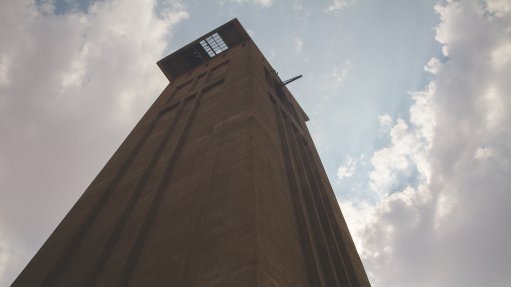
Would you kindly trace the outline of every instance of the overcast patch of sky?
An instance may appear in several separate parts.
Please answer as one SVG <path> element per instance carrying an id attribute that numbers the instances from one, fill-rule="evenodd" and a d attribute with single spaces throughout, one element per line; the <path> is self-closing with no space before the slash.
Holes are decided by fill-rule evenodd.
<path id="1" fill-rule="evenodd" d="M 433 8 L 436 2 L 431 0 L 419 1 L 282 1 L 230 0 L 209 1 L 189 0 L 183 5 L 189 15 L 173 23 L 174 35 L 168 37 L 167 46 L 152 50 L 126 50 L 131 57 L 143 52 L 155 57 L 167 54 L 236 16 L 284 80 L 303 73 L 304 77 L 288 86 L 310 117 L 309 126 L 334 189 L 340 198 L 349 201 L 342 207 L 346 217 L 356 226 L 354 235 L 369 271 L 376 275 L 381 286 L 396 286 L 395 282 L 407 282 L 409 287 L 412 278 L 390 272 L 386 267 L 421 272 L 430 275 L 428 279 L 445 278 L 455 281 L 455 275 L 473 268 L 455 260 L 466 250 L 478 244 L 478 234 L 499 234 L 494 238 L 489 238 L 497 247 L 501 239 L 510 239 L 510 234 L 495 229 L 491 222 L 505 217 L 504 206 L 510 201 L 503 189 L 510 184 L 502 176 L 502 171 L 509 171 L 509 145 L 503 139 L 509 138 L 509 131 L 499 126 L 506 118 L 506 81 L 493 71 L 506 71 L 509 75 L 510 43 L 498 38 L 509 21 L 510 6 L 507 1 L 485 1 L 449 2 L 445 9 L 438 8 L 445 22 L 435 37 L 449 48 L 450 63 L 440 52 L 441 46 L 434 38 L 439 19 Z M 97 132 L 104 141 L 91 147 L 104 153 L 101 157 L 74 159 L 85 161 L 86 175 L 69 174 L 74 187 L 85 185 L 111 154 L 106 139 L 122 140 L 129 130 L 125 122 L 119 130 L 119 122 L 111 119 L 111 126 Z M 421 125 L 430 121 L 434 99 L 434 104 L 447 110 L 437 111 L 446 124 L 434 131 L 447 139 L 438 142 L 432 155 L 436 156 L 436 177 L 432 185 L 439 191 L 430 195 L 428 187 L 432 168 L 425 162 L 427 143 L 432 143 L 430 127 Z M 432 246 L 431 238 L 447 244 L 436 246 L 454 256 L 441 266 L 455 270 L 450 276 L 431 264 L 425 246 Z M 57 0 L 55 14 L 88 13 L 90 1 Z M 26 239 L 33 252 L 56 223 L 43 222 L 27 234 L 39 236 Z M 147 80 L 154 91 L 153 99 L 160 89 L 151 69 L 144 65 L 144 77 L 135 82 L 134 90 L 142 91 Z M 0 267 L 15 256 L 26 257 L 26 253 L 3 256 L 10 245 L 2 241 L 10 229 L 0 225 Z M 54 197 L 66 206 L 57 208 L 62 214 L 51 214 L 53 219 L 62 217 L 82 190 L 77 190 L 65 199 Z M 466 70 L 489 90 L 481 91 L 459 76 Z M 510 250 L 476 249 L 478 258 L 486 258 L 484 250 L 501 259 Z M 471 62 L 472 53 L 465 47 L 473 47 L 479 56 L 490 50 L 488 62 Z M 130 124 L 138 120 L 138 114 L 118 108 L 118 113 L 129 117 Z M 44 181 L 55 177 L 51 170 L 45 171 L 46 177 L 38 178 L 46 188 L 55 185 Z M 463 122 L 478 132 L 479 138 L 475 139 L 466 133 Z M 47 157 L 38 154 L 33 170 L 40 169 Z M 162 0 L 155 3 L 156 12 L 175 2 Z M 485 196 L 481 193 L 486 183 L 498 192 Z M 14 136 L 36 137 L 34 130 L 28 129 Z M 470 180 L 455 171 L 455 162 L 466 173 L 472 176 Z M 427 84 L 437 76 L 440 93 Z M 146 94 L 137 102 L 128 94 L 129 103 L 148 103 Z M 68 153 L 73 154 L 72 140 L 58 138 L 68 145 Z M 448 84 L 451 79 L 466 83 L 466 88 Z M 71 117 L 76 130 L 83 126 L 78 117 Z M 467 213 L 457 212 L 457 200 L 467 208 Z M 465 245 L 456 245 L 466 234 L 470 238 Z M 34 42 L 46 44 L 45 37 L 38 37 Z M 56 120 L 45 123 L 46 127 L 60 124 Z M 456 220 L 450 225 L 441 224 L 448 218 Z M 60 35 L 72 35 L 71 26 Z M 28 150 L 26 155 L 37 155 L 37 150 Z M 145 59 L 151 66 L 159 59 Z M 113 86 L 112 93 L 126 92 Z M 43 32 L 35 27 L 34 38 Z M 119 45 L 126 39 L 113 37 Z M 494 184 L 485 181 L 484 176 L 491 177 Z M 443 189 L 444 184 L 455 187 L 451 190 Z M 467 218 L 476 223 L 471 229 Z M 100 105 L 96 115 L 103 115 Z M 90 71 L 92 77 L 101 71 Z M 328 7 L 341 7 L 331 12 Z M 438 237 L 426 236 L 428 231 Z M 152 43 L 162 45 L 162 39 Z M 67 131 L 59 127 L 52 131 Z M 344 176 L 338 178 L 339 169 Z M 131 71 L 128 76 L 138 75 Z"/>
<path id="2" fill-rule="evenodd" d="M 329 11 L 331 1 L 192 1 L 184 3 L 189 18 L 183 18 L 172 27 L 176 30 L 161 55 L 167 54 L 234 17 L 238 17 L 265 55 L 272 58 L 271 63 L 283 80 L 303 73 L 304 78 L 288 86 L 311 117 L 309 125 L 328 173 L 339 194 L 347 197 L 372 195 L 365 193 L 362 182 L 367 181 L 368 165 L 360 161 L 349 184 L 339 185 L 335 179 L 336 171 L 347 155 L 371 154 L 380 141 L 384 143 L 388 140 L 374 132 L 378 129 L 377 116 L 383 113 L 395 114 L 406 113 L 409 100 L 407 92 L 420 86 L 420 80 L 410 81 L 410 75 L 417 77 L 425 61 L 435 53 L 432 30 L 435 25 L 436 17 L 432 12 L 431 1 L 410 4 L 406 1 L 395 1 L 391 3 L 379 3 L 382 1 L 352 1 L 336 11 Z M 57 15 L 68 17 L 87 15 L 94 1 L 40 0 L 38 4 L 47 16 Z M 176 1 L 155 1 L 154 7 L 159 13 L 166 6 Z M 60 201 L 71 203 L 82 191 L 78 190 Z M 132 19 L 119 17 L 119 21 L 127 22 Z M 66 206 L 57 210 L 66 211 L 70 206 Z M 296 49 L 295 43 L 301 43 L 300 49 Z M 129 23 L 115 23 L 121 27 Z M 94 78 L 94 71 L 90 71 L 90 77 Z M 80 177 L 88 178 L 84 171 Z M 110 38 L 113 44 L 118 38 Z M 88 170 L 94 170 L 92 162 Z M 149 66 L 159 59 L 153 59 Z M 66 31 L 61 37 L 68 36 Z M 70 39 L 61 38 L 64 42 Z M 132 117 L 131 122 L 138 120 Z M 101 164 L 96 164 L 99 170 Z"/>
<path id="3" fill-rule="evenodd" d="M 436 38 L 443 46 L 444 60 L 430 60 L 424 69 L 434 74 L 432 80 L 423 90 L 412 93 L 413 103 L 408 117 L 394 118 L 388 132 L 391 138 L 389 144 L 377 150 L 371 157 L 372 170 L 370 181 L 371 189 L 379 195 L 379 202 L 373 203 L 344 200 L 341 204 L 366 267 L 374 285 L 385 286 L 510 286 L 511 278 L 506 270 L 511 252 L 508 243 L 511 239 L 511 232 L 506 221 L 511 197 L 509 193 L 510 181 L 511 130 L 509 113 L 511 85 L 507 79 L 511 71 L 511 38 L 508 33 L 511 22 L 511 2 L 498 0 L 475 1 L 450 1 L 436 5 L 435 9 L 442 21 L 436 29 Z M 417 185 L 404 185 L 400 174 L 410 169 L 415 169 Z M 380 117 L 380 122 L 388 126 L 388 117 Z"/>

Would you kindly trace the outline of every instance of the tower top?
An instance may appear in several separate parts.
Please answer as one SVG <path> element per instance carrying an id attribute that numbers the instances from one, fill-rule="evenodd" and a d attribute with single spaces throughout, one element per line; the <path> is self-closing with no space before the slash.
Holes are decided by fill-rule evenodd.
<path id="1" fill-rule="evenodd" d="M 230 48 L 250 39 L 250 37 L 239 21 L 235 18 L 210 32 L 200 37 L 194 41 L 157 62 L 158 65 L 169 81 L 171 81 L 181 75 L 205 62 Z"/>

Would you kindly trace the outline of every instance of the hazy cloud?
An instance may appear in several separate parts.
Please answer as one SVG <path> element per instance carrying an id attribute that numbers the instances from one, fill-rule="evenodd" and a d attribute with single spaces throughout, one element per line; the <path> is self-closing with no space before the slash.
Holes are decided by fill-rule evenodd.
<path id="1" fill-rule="evenodd" d="M 349 73 L 353 67 L 352 63 L 350 61 L 346 61 L 341 67 L 334 67 L 332 74 L 333 80 L 334 78 L 335 83 L 339 84 L 345 81 Z"/>
<path id="2" fill-rule="evenodd" d="M 262 6 L 266 7 L 270 7 L 272 3 L 272 0 L 254 0 L 254 2 Z"/>
<path id="3" fill-rule="evenodd" d="M 293 0 L 293 2 L 292 6 L 294 10 L 299 11 L 303 9 L 303 5 L 301 1 L 299 0 Z"/>
<path id="4" fill-rule="evenodd" d="M 441 65 L 441 61 L 436 58 L 431 58 L 427 65 L 424 68 L 424 70 L 432 74 L 436 74 Z"/>
<path id="5" fill-rule="evenodd" d="M 0 11 L 0 131 L 1 136 L 0 147 L 0 286 L 8 285 L 28 261 L 85 188 L 83 182 L 90 182 L 115 149 L 168 82 L 154 62 L 163 56 L 173 26 L 189 16 L 180 1 L 159 1 L 160 9 L 156 14 L 154 1 L 130 1 L 126 0 L 96 1 L 88 8 L 88 12 L 70 11 L 56 16 L 53 1 L 3 1 Z"/>
<path id="6" fill-rule="evenodd" d="M 484 159 L 489 158 L 494 156 L 495 152 L 492 148 L 486 147 L 481 147 L 476 149 L 474 157 L 477 159 Z"/>
<path id="7" fill-rule="evenodd" d="M 331 4 L 328 6 L 327 11 L 331 12 L 335 12 L 335 13 L 339 12 L 345 8 L 356 3 L 356 0 L 332 0 Z"/>
<path id="8" fill-rule="evenodd" d="M 508 1 L 475 1 L 451 1 L 434 7 L 442 20 L 436 31 L 436 38 L 443 46 L 443 53 L 449 58 L 444 64 L 435 59 L 429 62 L 426 69 L 434 74 L 435 78 L 424 91 L 412 93 L 414 104 L 411 108 L 409 120 L 399 118 L 390 130 L 391 141 L 389 145 L 375 152 L 372 158 L 371 186 L 381 200 L 376 204 L 347 201 L 342 204 L 364 262 L 374 286 L 491 286 L 502 287 L 511 285 L 508 269 L 511 250 L 507 245 L 511 240 L 511 230 L 507 221 L 511 199 L 509 188 L 511 184 L 511 118 L 509 109 L 511 105 L 511 84 L 508 79 L 511 68 L 508 51 L 511 40 L 509 36 L 511 17 Z M 415 185 L 401 183 L 411 176 L 398 173 L 414 166 L 418 180 Z M 369 216 L 364 221 L 358 220 L 359 216 Z"/>
<path id="9" fill-rule="evenodd" d="M 378 120 L 380 128 L 383 131 L 389 131 L 392 126 L 393 121 L 392 117 L 388 114 L 385 114 L 378 117 Z"/>
<path id="10" fill-rule="evenodd" d="M 264 7 L 270 7 L 272 4 L 272 0 L 220 0 L 220 4 L 229 3 L 248 4 L 248 3 L 258 5 Z"/>
<path id="11" fill-rule="evenodd" d="M 344 164 L 340 166 L 337 170 L 337 178 L 338 180 L 342 180 L 345 178 L 351 177 L 353 176 L 360 161 L 364 160 L 364 155 L 362 155 L 358 158 L 354 158 L 350 155 L 348 155 L 345 160 Z"/>
<path id="12" fill-rule="evenodd" d="M 341 173 L 343 189 L 367 188 L 372 201 L 360 201 L 364 196 L 340 202 L 374 287 L 397 286 L 511 286 L 508 269 L 511 235 L 507 220 L 511 197 L 509 193 L 511 168 L 510 74 L 511 70 L 511 15 L 509 1 L 474 1 L 442 1 L 436 8 L 442 22 L 436 29 L 436 38 L 443 46 L 444 55 L 422 63 L 434 79 L 424 90 L 412 92 L 413 104 L 409 112 L 391 116 L 383 111 L 363 111 L 371 125 L 379 123 L 373 131 L 361 117 L 356 122 L 355 130 L 388 133 L 389 143 L 369 154 L 366 148 L 355 149 L 369 155 L 362 161 L 354 152 L 340 164 L 334 162 L 328 166 L 334 178 Z M 90 182 L 162 89 L 167 81 L 153 62 L 162 57 L 175 24 L 188 17 L 187 11 L 179 1 L 151 1 L 117 0 L 95 1 L 85 12 L 71 11 L 58 15 L 52 1 L 2 1 L 0 12 L 0 195 L 0 286 L 8 285 L 20 271 Z M 360 111 L 353 101 L 335 101 L 343 98 L 362 99 L 359 88 L 347 89 L 358 74 L 342 65 L 345 58 L 350 58 L 364 76 L 352 85 L 359 86 L 369 83 L 355 52 L 363 54 L 361 58 L 373 60 L 362 46 L 349 32 L 350 27 L 362 27 L 358 34 L 364 39 L 373 34 L 384 40 L 394 34 L 405 35 L 404 30 L 381 29 L 374 18 L 348 17 L 337 30 L 321 21 L 309 27 L 301 26 L 302 53 L 325 50 L 329 42 L 355 41 L 354 47 L 342 44 L 347 50 L 330 49 L 338 56 L 321 62 L 321 52 L 315 54 L 319 60 L 303 66 L 310 72 L 296 87 L 302 85 L 302 102 L 310 101 L 311 130 L 318 147 L 326 151 L 326 160 L 339 157 L 332 150 L 344 152 L 347 148 L 327 147 L 334 143 L 328 135 L 338 131 L 344 143 L 350 141 L 355 133 L 339 126 L 342 121 L 349 127 L 354 121 L 350 111 Z M 270 1 L 244 0 L 218 0 L 245 8 L 242 14 L 263 20 L 257 23 L 278 19 L 285 31 L 293 31 L 297 23 L 279 17 L 285 11 L 305 10 L 309 13 L 347 13 L 355 10 L 354 0 L 332 0 L 320 8 L 299 0 L 276 6 Z M 197 5 L 197 19 L 184 31 L 189 32 L 209 21 L 221 21 L 222 11 L 203 11 L 204 5 Z M 268 55 L 284 67 L 285 52 L 294 47 L 288 32 L 286 50 L 270 45 Z M 358 16 L 373 10 L 376 2 L 357 6 Z M 382 84 L 393 77 L 398 70 L 382 75 Z M 413 46 L 411 37 L 405 36 L 407 42 L 398 41 L 401 47 Z M 310 33 L 320 37 L 333 37 L 326 42 L 314 40 Z M 373 106 L 375 97 L 363 102 L 364 107 Z M 258 9 L 262 13 L 254 13 L 254 8 L 271 6 L 276 9 Z M 385 101 L 398 101 L 385 93 Z M 347 145 L 362 146 L 359 139 Z M 339 37 L 344 28 L 349 38 Z M 389 51 L 402 51 L 391 44 Z M 414 24 L 425 23 L 423 19 L 417 18 Z M 380 85 L 368 85 L 379 91 Z M 259 36 L 265 35 L 253 27 Z M 409 62 L 417 61 L 414 55 Z"/>
<path id="13" fill-rule="evenodd" d="M 9 252 L 7 244 L 5 241 L 0 241 L 0 276 L 2 276 L 6 268 L 9 261 Z"/>
<path id="14" fill-rule="evenodd" d="M 298 38 L 297 36 L 293 38 L 293 42 L 294 50 L 297 52 L 301 52 L 303 48 L 303 41 L 299 36 Z"/>

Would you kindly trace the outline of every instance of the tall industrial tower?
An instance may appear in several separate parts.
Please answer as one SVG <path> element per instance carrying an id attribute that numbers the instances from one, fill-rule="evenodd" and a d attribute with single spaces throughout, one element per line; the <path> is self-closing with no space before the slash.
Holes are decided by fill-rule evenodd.
<path id="1" fill-rule="evenodd" d="M 169 84 L 74 206 L 16 280 L 12 286 L 138 286 L 299 287 L 369 286 L 368 280 L 305 123 L 309 119 L 238 21 L 234 19 L 159 61 L 158 65 L 169 80 Z"/>

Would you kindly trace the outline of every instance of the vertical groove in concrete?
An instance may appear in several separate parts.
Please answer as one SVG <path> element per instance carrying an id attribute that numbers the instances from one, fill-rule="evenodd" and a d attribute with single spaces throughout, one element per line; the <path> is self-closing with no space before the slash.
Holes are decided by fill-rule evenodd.
<path id="1" fill-rule="evenodd" d="M 302 157 L 302 161 L 306 169 L 306 175 L 309 179 L 311 186 L 311 194 L 314 198 L 314 200 L 317 204 L 317 207 L 322 216 L 323 226 L 327 241 L 328 241 L 329 253 L 333 261 L 332 268 L 333 266 L 333 272 L 335 272 L 342 282 L 341 286 L 356 286 L 358 285 L 353 285 L 349 275 L 350 273 L 347 269 L 344 259 L 340 252 L 337 239 L 332 230 L 333 225 L 331 220 L 332 218 L 324 201 L 323 194 L 324 190 L 319 187 L 317 180 L 311 166 L 310 159 L 306 151 L 302 137 L 299 136 L 295 138 L 300 150 L 300 154 Z"/>
<path id="2" fill-rule="evenodd" d="M 213 191 L 209 186 L 213 180 L 213 172 L 215 165 L 214 159 L 213 161 L 204 163 L 205 168 L 210 172 L 206 173 L 211 175 L 208 179 L 204 185 L 199 185 L 198 188 L 202 188 L 207 191 L 206 196 L 199 198 L 197 216 L 198 220 L 194 231 L 194 235 L 193 240 L 189 241 L 188 252 L 187 252 L 189 260 L 183 263 L 184 273 L 181 279 L 182 283 L 178 286 L 195 286 L 197 279 L 196 275 L 197 267 L 199 263 L 199 257 L 200 243 L 202 239 L 202 235 L 201 230 L 202 224 L 207 215 L 203 212 L 206 207 L 207 202 Z M 211 164 L 211 169 L 206 167 Z"/>
<path id="3" fill-rule="evenodd" d="M 163 151 L 167 145 L 179 121 L 184 108 L 185 99 L 178 99 L 174 104 L 172 101 L 178 93 L 194 90 L 193 89 L 201 77 L 197 77 L 177 86 L 165 102 L 173 105 L 162 108 L 156 118 L 152 123 L 155 127 L 161 121 L 163 115 L 172 111 L 176 107 L 178 108 L 171 121 L 157 148 L 150 161 L 147 165 L 142 176 L 139 180 L 132 194 L 128 203 L 122 212 L 116 224 L 111 231 L 105 244 L 102 248 L 100 254 L 97 259 L 91 272 L 87 278 L 86 286 L 94 286 L 98 278 L 110 256 L 129 217 L 141 194 L 145 190 L 149 177 L 153 172 L 157 162 L 161 156 Z M 189 87 L 193 80 L 193 87 Z"/>
<path id="4" fill-rule="evenodd" d="M 292 125 L 289 118 L 284 118 L 285 131 L 290 141 L 292 162 L 294 162 L 296 171 L 295 177 L 298 178 L 301 186 L 302 193 L 304 196 L 309 216 L 308 220 L 310 220 L 317 246 L 319 255 L 321 259 L 323 275 L 326 279 L 325 286 L 339 286 L 334 269 L 335 267 L 332 260 L 331 255 L 328 249 L 328 245 L 324 231 L 324 226 L 323 219 L 320 214 L 307 180 L 307 176 L 303 170 L 302 161 L 297 146 Z"/>
<path id="5" fill-rule="evenodd" d="M 295 185 L 290 185 L 291 189 L 304 196 L 301 208 L 305 208 L 305 221 L 311 220 L 313 221 L 310 225 L 314 230 L 314 239 L 309 238 L 314 247 L 319 249 L 315 253 L 321 257 L 318 263 L 330 262 L 323 267 L 317 264 L 317 269 L 322 270 L 318 275 L 323 277 L 327 280 L 325 284 L 316 286 L 361 286 L 356 273 L 350 256 L 345 245 L 345 241 L 342 236 L 337 225 L 334 212 L 327 196 L 325 187 L 320 180 L 318 168 L 312 160 L 312 155 L 307 143 L 301 134 L 301 126 L 294 123 L 293 114 L 288 113 L 284 104 L 270 96 L 273 105 L 276 113 L 279 118 L 279 133 L 281 133 L 280 127 L 284 133 L 285 142 L 290 146 L 283 147 L 283 152 L 290 159 L 284 159 L 295 165 L 295 169 L 290 168 L 292 176 L 299 179 Z"/>
<path id="6" fill-rule="evenodd" d="M 115 244 L 119 238 L 120 234 L 141 194 L 145 189 L 148 179 L 153 172 L 154 168 L 170 138 L 173 133 L 182 113 L 184 105 L 182 100 L 178 109 L 167 129 L 157 148 L 150 161 L 146 167 L 142 176 L 139 180 L 132 194 L 128 203 L 125 207 L 115 225 L 112 229 L 105 244 L 102 248 L 99 257 L 98 257 L 92 270 L 87 279 L 86 286 L 93 286 L 96 282 L 98 276 L 103 268 L 106 261 L 109 257 Z M 160 113 L 155 121 L 157 124 L 163 114 Z"/>
<path id="7" fill-rule="evenodd" d="M 291 165 L 291 159 L 288 145 L 288 141 L 285 133 L 283 120 L 279 106 L 272 97 L 271 98 L 277 122 L 278 130 L 281 146 L 289 187 L 297 221 L 298 228 L 302 249 L 304 255 L 311 287 L 316 286 L 324 286 L 322 282 L 323 280 L 319 273 L 319 265 L 320 263 L 315 254 L 313 245 L 311 241 L 306 215 L 304 214 L 305 210 L 301 201 L 296 180 L 296 177 L 293 173 Z"/>
<path id="8" fill-rule="evenodd" d="M 67 264 L 80 244 L 86 233 L 94 223 L 98 215 L 106 204 L 108 199 L 119 183 L 132 163 L 138 153 L 145 143 L 155 126 L 155 121 L 153 121 L 146 130 L 137 143 L 108 186 L 90 212 L 85 221 L 81 224 L 79 229 L 73 236 L 54 266 L 52 268 L 43 281 L 42 286 L 53 286 L 62 270 Z"/>
<path id="9" fill-rule="evenodd" d="M 297 163 L 300 171 L 300 176 L 305 187 L 305 192 L 310 203 L 309 207 L 315 216 L 317 230 L 315 234 L 318 236 L 324 250 L 326 259 L 328 263 L 324 271 L 327 275 L 330 281 L 329 286 L 350 286 L 348 281 L 343 277 L 338 278 L 337 270 L 339 266 L 335 259 L 335 255 L 332 251 L 331 244 L 331 238 L 330 238 L 327 230 L 326 217 L 320 203 L 317 198 L 317 193 L 313 186 L 313 184 L 308 173 L 306 164 L 302 152 L 299 147 L 297 136 L 298 132 L 296 128 L 292 126 L 291 122 L 289 122 L 288 127 L 289 132 L 292 136 L 292 144 Z"/>
<path id="10" fill-rule="evenodd" d="M 191 111 L 181 135 L 179 135 L 179 140 L 165 169 L 163 177 L 161 178 L 156 191 L 151 200 L 149 209 L 142 221 L 142 225 L 137 234 L 134 245 L 128 256 L 127 260 L 119 278 L 117 286 L 126 286 L 129 284 L 129 280 L 134 270 L 145 240 L 150 229 L 163 194 L 181 150 L 199 106 L 203 94 L 202 92 L 196 97 L 192 111 Z"/>
<path id="11" fill-rule="evenodd" d="M 199 199 L 199 205 L 196 216 L 198 218 L 194 232 L 193 241 L 191 240 L 187 246 L 188 252 L 189 260 L 183 263 L 184 267 L 183 275 L 180 279 L 180 282 L 176 282 L 177 285 L 182 286 L 195 286 L 197 283 L 197 278 L 196 274 L 199 261 L 199 251 L 203 233 L 201 231 L 202 223 L 207 216 L 204 212 L 209 198 L 214 191 L 210 186 L 214 179 L 214 175 L 215 165 L 218 158 L 211 157 L 211 160 L 203 163 L 203 168 L 209 171 L 203 173 L 210 175 L 204 185 L 199 185 L 198 189 L 207 190 L 207 195 Z M 211 128 L 205 154 L 213 153 L 213 149 L 218 148 L 218 145 L 214 145 L 214 141 L 213 136 L 214 130 Z M 197 82 L 202 79 L 209 80 L 210 78 L 210 73 L 205 72 L 197 77 L 197 81 L 194 82 L 193 88 L 197 87 Z M 217 113 L 213 126 L 218 122 L 219 115 Z M 218 85 L 224 81 L 224 77 L 220 82 L 211 84 L 213 85 Z M 218 100 L 216 104 L 218 107 Z M 209 158 L 206 155 L 205 158 Z M 204 97 L 208 95 L 203 95 Z"/>
<path id="12" fill-rule="evenodd" d="M 335 219 L 335 215 L 332 206 L 329 204 L 328 199 L 326 194 L 327 190 L 326 190 L 323 182 L 318 180 L 319 194 L 323 198 L 325 202 L 324 206 L 331 220 L 331 229 L 336 240 L 343 264 L 353 286 L 361 286 L 360 280 L 356 274 L 352 259 L 347 250 L 346 242 L 343 238 L 336 220 Z M 309 159 L 308 161 L 311 166 L 312 170 L 311 175 L 318 179 L 320 178 L 319 171 L 317 166 L 314 161 L 312 157 L 312 153 L 309 146 L 305 145 L 306 142 L 303 142 L 305 153 Z"/>
<path id="13" fill-rule="evenodd" d="M 159 62 L 160 68 L 173 83 L 166 88 L 67 216 L 12 286 L 120 286 L 129 285 L 201 287 L 243 286 L 260 287 L 278 286 L 341 287 L 369 286 L 368 280 L 313 144 L 305 123 L 308 118 L 286 88 L 280 85 L 281 80 L 237 21 L 233 21 L 227 26 L 235 29 L 224 35 L 231 38 L 241 32 L 242 39 L 220 55 L 198 61 L 196 41 Z M 223 86 L 225 77 L 230 80 Z"/>

